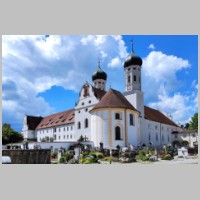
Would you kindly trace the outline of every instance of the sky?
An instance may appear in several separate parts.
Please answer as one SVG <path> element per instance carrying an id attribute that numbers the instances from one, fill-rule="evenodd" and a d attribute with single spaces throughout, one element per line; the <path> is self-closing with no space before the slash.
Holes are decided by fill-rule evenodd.
<path id="1" fill-rule="evenodd" d="M 86 81 L 92 84 L 91 76 L 96 70 L 100 59 L 101 67 L 107 74 L 107 80 L 106 89 L 112 88 L 124 93 L 125 87 L 125 80 L 123 64 L 124 61 L 131 51 L 131 40 L 133 40 L 133 46 L 135 54 L 141 57 L 143 61 L 142 70 L 142 90 L 144 93 L 144 101 L 147 106 L 160 110 L 167 115 L 171 115 L 176 123 L 184 124 L 190 121 L 192 116 L 198 111 L 198 35 L 2 35 L 2 117 L 3 123 L 9 123 L 16 130 L 22 132 L 23 119 L 25 115 L 40 116 L 47 116 L 54 113 L 74 108 L 75 103 L 78 99 L 80 89 Z"/>

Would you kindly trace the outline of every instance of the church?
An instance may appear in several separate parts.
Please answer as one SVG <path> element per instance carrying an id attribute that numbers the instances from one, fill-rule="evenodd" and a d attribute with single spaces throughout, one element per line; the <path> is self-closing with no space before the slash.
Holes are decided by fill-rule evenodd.
<path id="1" fill-rule="evenodd" d="M 128 145 L 139 146 L 144 145 L 148 146 L 150 145 L 154 146 L 167 145 L 173 141 L 174 137 L 172 133 L 179 130 L 180 128 L 172 119 L 160 111 L 144 105 L 144 94 L 142 91 L 141 81 L 142 59 L 136 55 L 132 46 L 132 51 L 126 58 L 122 67 L 124 68 L 124 74 L 120 74 L 125 77 L 125 91 L 122 93 L 112 88 L 107 91 L 106 90 L 107 73 L 103 71 L 99 62 L 96 70 L 92 76 L 92 84 L 86 82 L 80 90 L 79 97 L 74 108 L 69 110 L 43 117 L 25 115 L 23 125 L 22 131 L 25 140 L 30 139 L 34 139 L 38 142 L 73 142 L 77 141 L 82 137 L 93 143 L 93 146 L 99 147 L 101 142 L 105 148 L 116 148 L 117 144 L 123 147 L 127 147 Z"/>

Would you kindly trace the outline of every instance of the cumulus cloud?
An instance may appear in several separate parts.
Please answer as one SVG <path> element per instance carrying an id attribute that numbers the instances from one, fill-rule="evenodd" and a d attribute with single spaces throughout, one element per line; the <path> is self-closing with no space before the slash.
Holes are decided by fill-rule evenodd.
<path id="1" fill-rule="evenodd" d="M 2 74 L 3 82 L 2 99 L 3 121 L 17 121 L 18 124 L 22 123 L 22 119 L 25 112 L 32 115 L 46 115 L 55 111 L 55 109 L 50 107 L 46 101 L 36 95 L 39 93 L 44 92 L 54 86 L 61 86 L 67 89 L 73 90 L 78 92 L 83 83 L 87 80 L 91 83 L 91 76 L 96 69 L 98 62 L 98 57 L 100 57 L 102 66 L 105 71 L 108 66 L 106 65 L 111 62 L 113 58 L 122 57 L 127 54 L 125 44 L 123 41 L 121 36 L 103 35 L 50 35 L 47 37 L 44 35 L 22 36 L 24 35 L 10 36 L 4 35 L 2 38 Z"/>
<path id="2" fill-rule="evenodd" d="M 150 49 L 154 50 L 155 48 L 154 44 L 150 44 L 148 48 L 149 49 Z"/>
<path id="3" fill-rule="evenodd" d="M 194 113 L 197 108 L 197 91 L 195 87 L 196 85 L 196 81 L 193 81 L 192 85 L 193 89 L 192 91 L 188 91 L 188 94 L 183 94 L 178 92 L 182 85 L 182 83 L 177 77 L 177 72 L 188 69 L 191 65 L 188 60 L 183 59 L 173 55 L 167 55 L 162 52 L 158 51 L 153 51 L 148 54 L 146 58 L 143 59 L 143 90 L 145 93 L 145 98 L 149 106 L 159 110 L 164 111 L 167 115 L 172 114 L 174 122 L 186 123 L 189 117 Z"/>
<path id="4" fill-rule="evenodd" d="M 121 67 L 122 65 L 122 63 L 120 59 L 118 58 L 120 57 L 117 57 L 113 58 L 110 62 L 109 64 L 108 62 L 108 67 L 113 68 Z"/>
<path id="5" fill-rule="evenodd" d="M 177 72 L 188 68 L 191 66 L 188 60 L 185 60 L 176 56 L 172 55 L 167 55 L 160 51 L 151 51 L 143 60 L 143 72 L 142 70 L 143 76 L 143 81 L 144 79 L 143 85 L 144 91 L 148 91 L 147 98 L 153 97 L 154 96 L 158 96 L 158 93 L 160 85 L 164 85 L 168 91 L 174 91 L 180 87 L 182 83 L 177 77 Z M 151 90 L 149 92 L 149 86 L 151 86 Z"/>

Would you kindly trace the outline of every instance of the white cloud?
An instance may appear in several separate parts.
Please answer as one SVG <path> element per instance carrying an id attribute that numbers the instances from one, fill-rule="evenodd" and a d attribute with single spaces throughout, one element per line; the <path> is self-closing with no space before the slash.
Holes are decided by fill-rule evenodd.
<path id="1" fill-rule="evenodd" d="M 67 89 L 78 91 L 84 82 L 87 80 L 91 83 L 91 76 L 96 69 L 99 55 L 101 58 L 101 64 L 106 72 L 107 65 L 114 58 L 121 58 L 122 56 L 127 54 L 125 45 L 121 36 L 117 36 L 101 35 L 90 35 L 86 36 L 76 35 L 68 35 L 64 36 L 50 35 L 48 38 L 43 35 L 23 36 L 8 36 L 4 35 L 2 38 L 2 70 L 3 86 L 2 95 L 3 119 L 6 120 L 17 121 L 18 123 L 22 123 L 22 116 L 24 113 L 46 115 L 51 113 L 54 109 L 49 106 L 47 102 L 37 96 L 38 93 L 43 92 L 49 89 L 54 85 L 61 86 Z M 113 60 L 113 65 L 119 63 L 119 60 Z"/>
<path id="2" fill-rule="evenodd" d="M 108 67 L 113 68 L 117 68 L 122 66 L 121 60 L 118 58 L 120 57 L 116 57 L 112 59 L 108 65 Z"/>
<path id="3" fill-rule="evenodd" d="M 154 50 L 155 48 L 154 44 L 150 44 L 148 48 Z"/>
<path id="4" fill-rule="evenodd" d="M 149 53 L 147 57 L 143 59 L 143 78 L 145 81 L 143 85 L 144 86 L 144 90 L 149 91 L 149 85 L 151 85 L 154 89 L 154 91 L 158 90 L 160 86 L 164 84 L 167 89 L 173 91 L 181 85 L 181 82 L 177 79 L 177 75 L 176 73 L 181 70 L 186 69 L 190 67 L 190 64 L 188 60 L 185 60 L 181 58 L 179 58 L 173 55 L 167 55 L 159 51 L 153 51 Z M 155 93 L 154 94 L 154 96 L 158 96 Z M 151 93 L 150 91 L 149 96 Z"/>
<path id="5" fill-rule="evenodd" d="M 174 121 L 178 123 L 178 122 L 182 124 L 186 123 L 188 119 L 192 114 L 191 109 L 192 109 L 191 106 L 192 100 L 189 96 L 183 95 L 179 93 L 175 93 L 175 94 L 171 96 L 166 92 L 165 88 L 161 87 L 162 92 L 158 95 L 158 101 L 154 102 L 148 104 L 149 106 L 159 110 L 163 111 L 168 115 L 172 115 Z"/>

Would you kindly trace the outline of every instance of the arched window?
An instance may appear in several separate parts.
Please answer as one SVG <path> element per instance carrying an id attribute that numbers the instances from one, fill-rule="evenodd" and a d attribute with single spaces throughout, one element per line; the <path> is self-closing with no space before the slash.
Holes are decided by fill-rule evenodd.
<path id="1" fill-rule="evenodd" d="M 115 113 L 115 119 L 118 119 L 119 121 L 120 117 L 120 113 Z"/>
<path id="2" fill-rule="evenodd" d="M 81 124 L 82 123 L 78 122 L 78 127 L 76 128 L 81 129 Z"/>
<path id="3" fill-rule="evenodd" d="M 136 75 L 134 75 L 134 81 L 136 81 Z"/>
<path id="4" fill-rule="evenodd" d="M 132 82 L 131 81 L 131 78 L 129 74 L 128 76 L 128 83 Z"/>
<path id="5" fill-rule="evenodd" d="M 121 129 L 118 125 L 115 129 L 115 139 L 117 140 L 121 140 Z"/>
<path id="6" fill-rule="evenodd" d="M 86 117 L 85 122 L 85 128 L 88 128 L 88 119 Z"/>
<path id="7" fill-rule="evenodd" d="M 130 114 L 130 125 L 134 125 L 134 118 L 133 114 Z"/>

